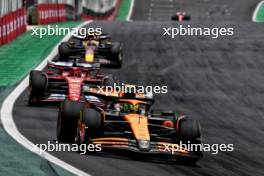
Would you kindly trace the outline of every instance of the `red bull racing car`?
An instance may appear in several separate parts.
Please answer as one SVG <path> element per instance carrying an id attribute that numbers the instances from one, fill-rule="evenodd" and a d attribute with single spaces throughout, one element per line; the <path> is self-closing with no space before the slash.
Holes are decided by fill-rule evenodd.
<path id="1" fill-rule="evenodd" d="M 72 56 L 80 56 L 82 57 L 84 62 L 93 63 L 100 63 L 102 67 L 110 67 L 119 68 L 122 66 L 123 54 L 122 48 L 122 44 L 118 42 L 112 42 L 110 41 L 110 37 L 106 35 L 75 35 L 68 41 L 70 42 L 65 42 L 61 43 L 58 49 L 59 51 L 59 56 L 60 54 L 59 60 L 64 61 L 68 61 L 71 55 Z"/>

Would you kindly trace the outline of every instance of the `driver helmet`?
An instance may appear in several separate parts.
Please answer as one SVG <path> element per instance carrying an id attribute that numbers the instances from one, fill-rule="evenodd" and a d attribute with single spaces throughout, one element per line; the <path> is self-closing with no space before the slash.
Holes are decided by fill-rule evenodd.
<path id="1" fill-rule="evenodd" d="M 134 108 L 132 104 L 128 103 L 124 103 L 122 106 L 122 110 L 125 112 L 133 112 L 134 110 Z"/>

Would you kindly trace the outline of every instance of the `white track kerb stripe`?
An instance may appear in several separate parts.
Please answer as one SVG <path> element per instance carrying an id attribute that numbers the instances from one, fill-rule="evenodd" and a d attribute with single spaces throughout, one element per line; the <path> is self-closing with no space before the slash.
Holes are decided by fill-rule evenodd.
<path id="1" fill-rule="evenodd" d="M 90 174 L 85 173 L 85 172 L 78 169 L 63 161 L 52 155 L 47 152 L 43 151 L 40 155 L 36 150 L 33 150 L 33 143 L 31 142 L 20 133 L 17 128 L 13 119 L 13 117 L 12 113 L 14 104 L 17 99 L 20 95 L 28 86 L 29 80 L 29 76 L 27 76 L 12 92 L 4 101 L 2 105 L 1 112 L 1 120 L 4 128 L 7 133 L 14 138 L 17 142 L 21 144 L 26 148 L 46 159 L 51 162 L 63 168 L 71 173 L 81 176 L 90 176 Z M 53 49 L 51 53 L 36 67 L 36 70 L 42 70 L 46 65 L 48 60 L 50 60 L 54 58 L 58 53 L 58 49 L 59 42 Z M 60 41 L 68 41 L 71 36 L 72 35 L 68 34 Z M 79 28 L 92 22 L 93 21 L 86 21 L 78 26 L 78 28 Z"/>
<path id="2" fill-rule="evenodd" d="M 129 11 L 126 18 L 126 21 L 131 21 L 131 18 L 134 6 L 134 0 L 131 0 L 130 5 Z"/>
<path id="3" fill-rule="evenodd" d="M 252 20 L 253 22 L 257 22 L 257 18 L 256 20 L 257 16 L 257 12 L 258 13 L 261 6 L 264 2 L 264 1 L 260 1 L 255 9 L 253 13 Z"/>

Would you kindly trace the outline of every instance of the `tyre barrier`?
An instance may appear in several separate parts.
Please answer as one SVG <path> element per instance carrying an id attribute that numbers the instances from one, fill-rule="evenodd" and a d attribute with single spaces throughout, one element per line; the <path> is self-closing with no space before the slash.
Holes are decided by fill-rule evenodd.
<path id="1" fill-rule="evenodd" d="M 0 17 L 0 45 L 4 45 L 3 44 L 9 43 L 19 36 L 21 34 L 25 32 L 26 32 L 26 15 L 25 10 L 24 8 L 20 8 L 15 11 L 12 11 Z"/>
<path id="2" fill-rule="evenodd" d="M 46 24 L 58 22 L 62 22 L 66 21 L 66 11 L 65 4 L 54 4 L 48 3 L 46 4 L 37 4 L 38 20 L 38 24 Z"/>

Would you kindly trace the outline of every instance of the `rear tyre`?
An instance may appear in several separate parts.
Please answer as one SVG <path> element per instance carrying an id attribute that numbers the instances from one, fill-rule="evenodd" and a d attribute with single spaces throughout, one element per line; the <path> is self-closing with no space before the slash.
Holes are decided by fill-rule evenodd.
<path id="1" fill-rule="evenodd" d="M 111 58 L 116 64 L 116 68 L 121 68 L 123 60 L 123 51 L 121 43 L 117 42 L 116 43 L 112 43 L 111 52 Z"/>
<path id="2" fill-rule="evenodd" d="M 80 47 L 82 45 L 82 41 L 80 39 L 73 37 L 73 38 L 69 40 L 69 42 L 70 44 L 75 46 L 76 47 Z"/>
<path id="3" fill-rule="evenodd" d="M 183 144 L 199 144 L 199 146 L 195 149 L 196 150 L 191 152 L 194 152 L 197 156 L 197 158 L 189 157 L 179 157 L 178 156 L 177 161 L 188 165 L 194 165 L 202 156 L 201 140 L 201 131 L 199 122 L 197 120 L 189 119 L 181 119 L 179 123 L 178 135 L 180 140 Z"/>
<path id="4" fill-rule="evenodd" d="M 30 90 L 29 98 L 28 102 L 30 106 L 31 105 L 37 104 L 38 100 L 39 99 L 44 96 L 45 96 L 47 85 L 48 80 L 45 74 L 41 71 L 38 71 L 34 70 L 30 72 L 30 79 L 29 77 L 30 84 L 29 82 Z"/>
<path id="5" fill-rule="evenodd" d="M 83 107 L 83 104 L 84 103 L 66 100 L 60 105 L 57 123 L 57 138 L 59 142 L 63 142 L 74 143 L 78 125 L 78 120 L 80 116 L 80 113 Z"/>
<path id="6" fill-rule="evenodd" d="M 171 20 L 175 21 L 179 21 L 179 16 L 177 15 L 175 15 L 171 17 Z M 191 16 L 187 15 L 183 17 L 184 22 L 185 21 L 187 21 L 191 20 Z"/>
<path id="7" fill-rule="evenodd" d="M 188 21 L 191 20 L 191 16 L 187 15 L 184 17 L 184 20 Z"/>
<path id="8" fill-rule="evenodd" d="M 195 141 L 200 139 L 201 135 L 200 125 L 198 121 L 197 120 L 189 119 L 182 119 L 181 121 L 180 119 L 178 132 L 180 139 L 181 139 L 185 141 Z"/>
<path id="9" fill-rule="evenodd" d="M 175 21 L 179 21 L 177 20 L 179 19 L 177 15 L 174 16 L 173 17 L 172 15 L 171 20 Z"/>

